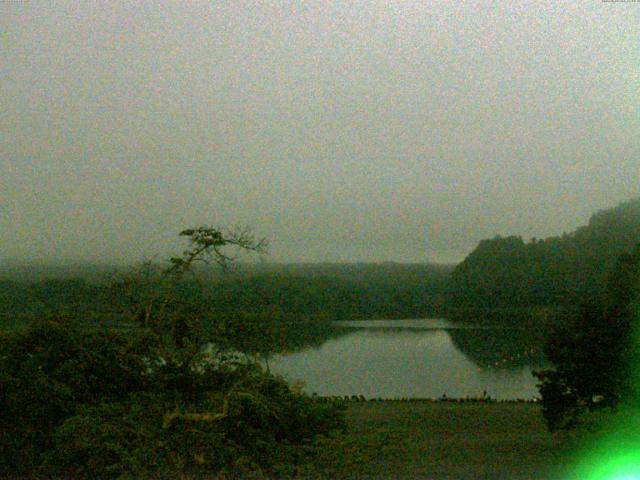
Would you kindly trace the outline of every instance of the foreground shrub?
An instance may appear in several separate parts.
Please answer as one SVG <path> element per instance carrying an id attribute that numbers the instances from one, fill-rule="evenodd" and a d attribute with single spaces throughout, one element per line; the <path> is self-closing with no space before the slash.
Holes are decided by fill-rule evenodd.
<path id="1" fill-rule="evenodd" d="M 240 362 L 234 355 L 203 356 L 189 364 L 170 362 L 151 362 L 149 350 L 143 356 L 140 345 L 145 345 L 152 336 L 129 331 L 126 336 L 116 331 L 83 326 L 64 320 L 48 320 L 35 323 L 25 330 L 5 335 L 2 341 L 0 363 L 0 464 L 2 477 L 35 476 L 69 478 L 201 478 L 213 475 L 236 476 L 286 476 L 294 473 L 303 451 L 318 435 L 327 434 L 342 426 L 341 411 L 336 405 L 316 401 L 305 395 L 292 391 L 284 381 L 266 372 L 257 364 Z"/>
<path id="2" fill-rule="evenodd" d="M 34 322 L 26 329 L 3 335 L 0 346 L 0 473 L 18 474 L 32 470 L 40 464 L 42 453 L 51 448 L 52 435 L 65 419 L 75 414 L 79 406 L 95 404 L 100 401 L 119 400 L 142 388 L 145 383 L 143 359 L 129 351 L 125 338 L 116 332 L 95 328 L 82 328 L 70 321 L 52 319 Z"/>
<path id="3" fill-rule="evenodd" d="M 640 404 L 640 383 L 636 372 L 640 361 L 638 329 L 640 322 L 640 244 L 633 253 L 620 256 L 614 269 L 609 273 L 605 297 L 600 304 L 583 307 L 581 314 L 555 329 L 548 339 L 545 351 L 554 368 L 536 373 L 540 381 L 543 412 L 550 430 L 575 427 L 583 414 L 605 408 L 614 409 L 623 404 Z"/>
<path id="4" fill-rule="evenodd" d="M 66 420 L 54 433 L 54 446 L 46 461 L 48 470 L 60 476 L 76 478 L 93 475 L 103 478 L 168 478 L 185 477 L 202 478 L 215 474 L 233 477 L 251 474 L 261 476 L 285 476 L 293 474 L 302 454 L 301 446 L 310 444 L 318 434 L 328 433 L 342 425 L 336 406 L 321 404 L 291 391 L 283 381 L 260 372 L 251 379 L 255 383 L 226 396 L 212 390 L 209 397 L 195 404 L 176 406 L 168 394 L 143 394 L 134 396 L 127 402 L 94 406 L 81 409 L 77 415 Z"/>
<path id="5" fill-rule="evenodd" d="M 112 290 L 117 298 L 111 329 L 90 327 L 67 321 L 39 321 L 24 331 L 5 334 L 0 347 L 0 432 L 0 474 L 7 476 L 32 476 L 74 478 L 193 478 L 265 476 L 283 477 L 294 473 L 305 448 L 319 435 L 327 434 L 343 425 L 341 413 L 336 405 L 317 402 L 303 394 L 292 391 L 286 383 L 229 350 L 230 339 L 224 337 L 209 308 L 194 295 L 179 295 L 185 287 L 184 279 L 194 262 L 210 260 L 224 267 L 233 258 L 221 250 L 225 247 L 261 252 L 265 241 L 255 239 L 247 230 L 227 232 L 207 227 L 184 230 L 181 235 L 189 238 L 190 248 L 164 268 L 150 263 L 115 279 Z M 260 328 L 243 336 L 244 342 L 260 342 Z"/>

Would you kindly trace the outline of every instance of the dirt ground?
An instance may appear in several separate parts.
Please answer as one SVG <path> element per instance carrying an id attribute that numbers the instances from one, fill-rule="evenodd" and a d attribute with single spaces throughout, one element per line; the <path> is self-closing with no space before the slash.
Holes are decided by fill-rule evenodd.
<path id="1" fill-rule="evenodd" d="M 367 402 L 350 402 L 347 411 L 348 432 L 331 439 L 324 439 L 318 447 L 313 469 L 321 478 L 437 479 L 463 479 L 548 480 L 560 478 L 558 472 L 563 463 L 562 437 L 547 432 L 538 404 L 510 403 L 475 403 L 371 401 Z"/>

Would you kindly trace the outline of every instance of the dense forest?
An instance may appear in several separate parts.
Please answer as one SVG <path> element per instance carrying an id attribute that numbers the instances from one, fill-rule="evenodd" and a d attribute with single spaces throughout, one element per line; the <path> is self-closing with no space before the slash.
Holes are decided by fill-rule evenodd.
<path id="1" fill-rule="evenodd" d="M 606 407 L 615 409 L 625 404 L 635 412 L 640 404 L 640 383 L 636 372 L 640 361 L 640 349 L 638 345 L 638 322 L 640 318 L 640 243 L 632 252 L 621 254 L 617 259 L 614 266 L 607 274 L 603 297 L 581 304 L 579 311 L 566 321 L 555 325 L 549 334 L 545 349 L 546 356 L 553 365 L 554 369 L 541 371 L 536 374 L 541 382 L 540 387 L 544 415 L 550 429 L 575 428 L 583 414 Z"/>
<path id="2" fill-rule="evenodd" d="M 601 298 L 604 294 L 606 274 L 611 270 L 620 254 L 631 251 L 640 240 L 640 198 L 619 204 L 615 208 L 599 211 L 593 215 L 588 224 L 570 233 L 541 240 L 534 239 L 526 242 L 519 236 L 498 237 L 481 241 L 474 251 L 465 258 L 453 271 L 448 285 L 447 304 L 450 309 L 462 309 L 477 310 L 494 309 L 520 310 L 536 307 L 570 307 L 581 304 L 590 299 Z"/>
<path id="3" fill-rule="evenodd" d="M 381 318 L 405 318 L 431 316 L 440 312 L 451 266 L 384 263 L 380 264 L 236 264 L 230 265 L 226 275 L 214 269 L 202 268 L 182 286 L 181 295 L 208 306 L 209 311 L 222 315 L 244 314 L 276 316 L 290 320 Z M 50 312 L 61 312 L 97 319 L 113 313 L 115 304 L 122 303 L 123 297 L 109 290 L 115 267 L 83 265 L 61 267 L 49 266 L 7 265 L 0 269 L 0 314 L 4 319 L 4 325 Z"/>

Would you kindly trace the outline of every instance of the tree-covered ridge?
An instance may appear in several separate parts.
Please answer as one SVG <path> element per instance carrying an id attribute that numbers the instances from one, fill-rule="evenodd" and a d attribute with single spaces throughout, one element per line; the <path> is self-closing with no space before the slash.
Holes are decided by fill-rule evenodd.
<path id="1" fill-rule="evenodd" d="M 599 211 L 592 216 L 587 226 L 581 227 L 571 233 L 545 239 L 526 242 L 520 236 L 496 237 L 492 239 L 483 240 L 469 256 L 452 271 L 447 297 L 449 306 L 482 309 L 513 307 L 522 308 L 545 306 L 567 306 L 581 304 L 587 299 L 602 297 L 604 290 L 606 273 L 611 269 L 619 255 L 632 250 L 636 243 L 640 242 L 640 198 L 619 204 L 614 208 Z"/>
<path id="2" fill-rule="evenodd" d="M 206 305 L 209 311 L 220 314 L 247 313 L 302 319 L 406 318 L 433 315 L 440 310 L 451 267 L 414 264 L 293 264 L 239 265 L 231 264 L 227 276 L 214 271 L 200 269 L 197 276 L 185 280 L 176 293 L 184 299 Z M 5 271 L 4 280 L 0 280 L 0 322 L 5 328 L 10 320 L 19 323 L 18 319 L 53 312 L 62 312 L 96 318 L 113 314 L 114 307 L 123 302 L 123 297 L 109 293 L 109 283 L 100 280 L 106 277 L 105 270 L 96 270 L 95 276 L 90 276 L 91 269 L 77 270 L 85 275 L 81 277 L 58 277 L 59 269 L 40 270 L 37 277 L 21 274 L 17 269 Z"/>

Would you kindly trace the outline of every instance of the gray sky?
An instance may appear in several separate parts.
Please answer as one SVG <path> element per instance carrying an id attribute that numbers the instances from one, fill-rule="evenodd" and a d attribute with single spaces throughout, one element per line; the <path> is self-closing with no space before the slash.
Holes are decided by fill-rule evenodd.
<path id="1" fill-rule="evenodd" d="M 640 194 L 640 4 L 574 0 L 569 2 L 422 1 L 192 2 L 154 4 L 149 2 L 0 2 L 0 258 L 130 260 L 182 249 L 176 233 L 184 227 L 202 225 L 248 225 L 271 240 L 271 259 L 283 261 L 449 261 L 462 259 L 482 238 L 503 234 L 543 237 L 569 231 L 587 222 L 590 213 Z"/>

